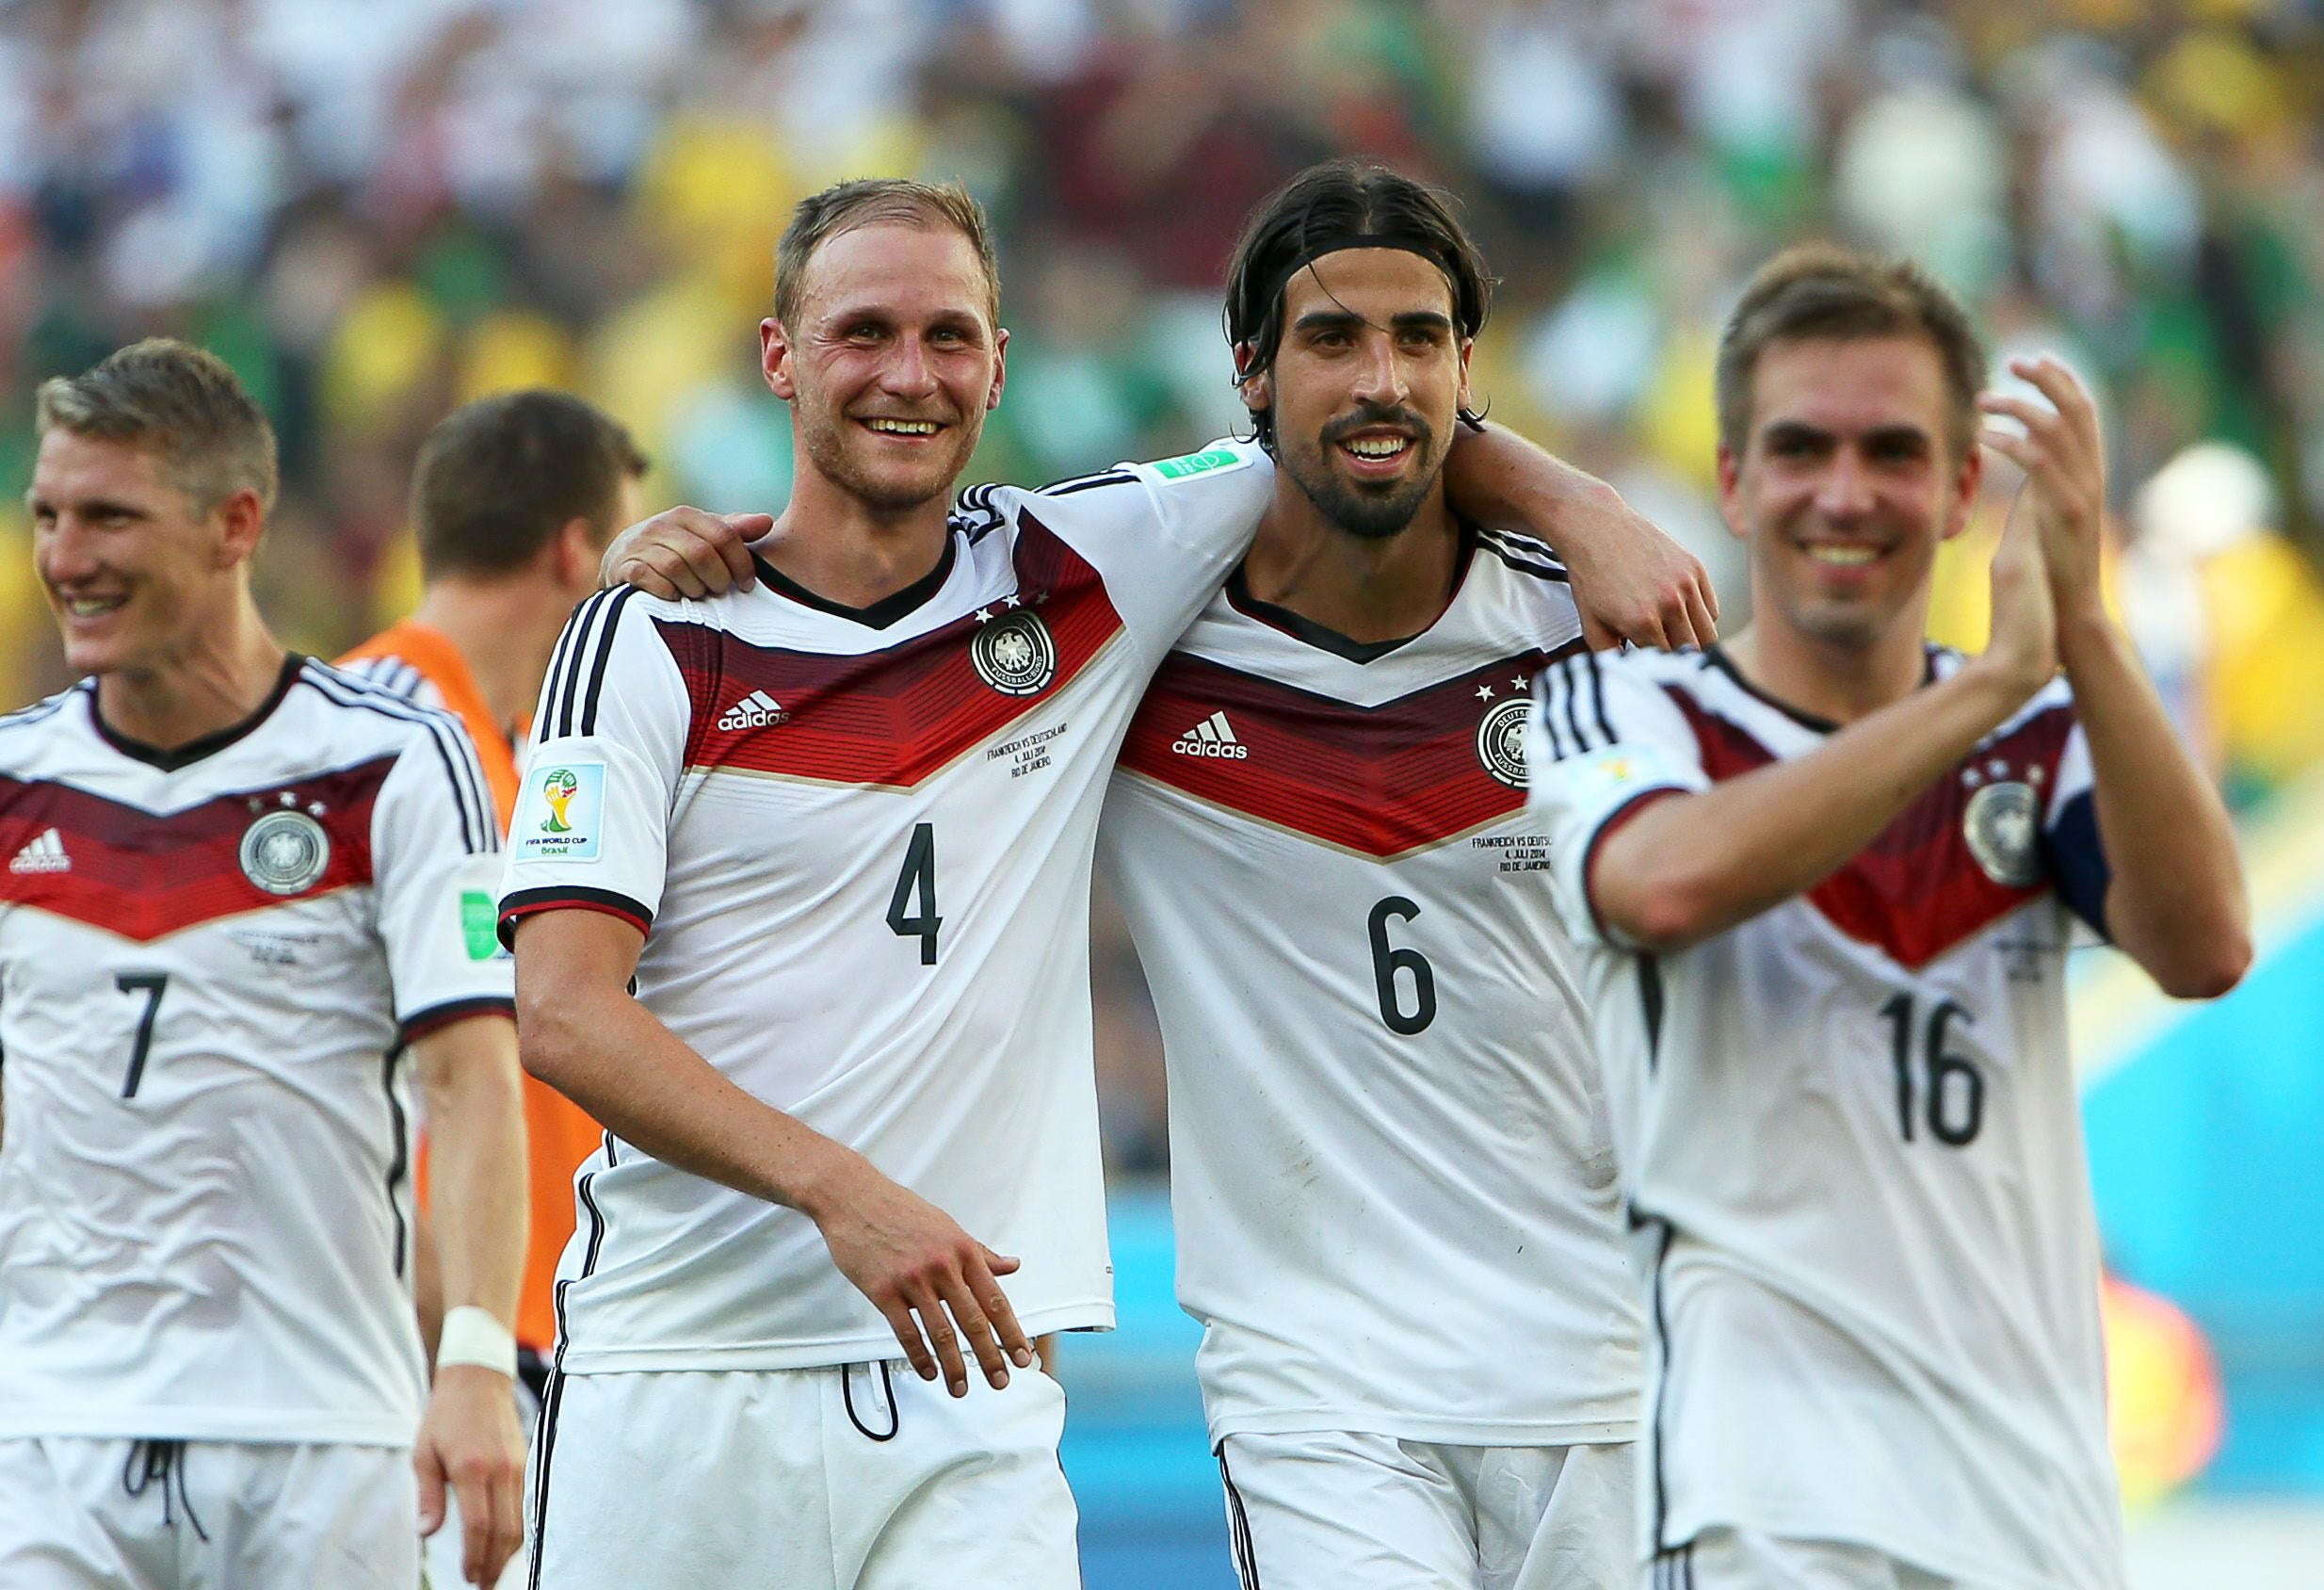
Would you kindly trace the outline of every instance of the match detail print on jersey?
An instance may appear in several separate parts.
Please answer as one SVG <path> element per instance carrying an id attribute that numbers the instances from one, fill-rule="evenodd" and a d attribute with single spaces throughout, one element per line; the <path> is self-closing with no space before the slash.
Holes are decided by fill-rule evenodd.
<path id="1" fill-rule="evenodd" d="M 1533 676 L 1548 655 L 1533 649 L 1377 706 L 1361 706 L 1181 652 L 1172 655 L 1155 677 L 1123 748 L 1121 766 L 1195 797 L 1355 854 L 1385 859 L 1447 842 L 1525 805 L 1524 745 Z"/>

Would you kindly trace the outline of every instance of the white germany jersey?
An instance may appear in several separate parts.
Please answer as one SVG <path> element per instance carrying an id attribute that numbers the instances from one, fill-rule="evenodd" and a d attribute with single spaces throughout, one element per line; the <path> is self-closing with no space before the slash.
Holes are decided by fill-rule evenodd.
<path id="1" fill-rule="evenodd" d="M 470 1014 L 512 1012 L 508 963 L 495 956 L 492 924 L 499 840 L 474 753 L 455 719 L 415 708 L 307 658 L 292 657 L 266 706 L 238 727 L 168 754 L 118 738 L 100 722 L 89 682 L 0 722 L 0 1050 L 5 1053 L 5 1138 L 0 1140 L 0 1434 L 408 1445 L 420 1418 L 424 1380 L 410 1289 L 410 1042 Z"/>
<path id="2" fill-rule="evenodd" d="M 820 602 L 762 564 L 757 589 L 695 604 L 608 591 L 575 612 L 543 690 L 515 824 L 501 913 L 505 934 L 528 912 L 573 908 L 608 910 L 647 931 L 636 992 L 653 1014 L 741 1087 L 857 1151 L 1024 1267 L 1003 1283 L 1028 1333 L 1112 1323 L 1095 1105 L 1087 924 L 1093 829 L 1122 736 L 1154 669 L 1250 543 L 1272 482 L 1261 452 L 1225 445 L 1186 459 L 1123 468 L 1037 493 L 980 487 L 966 495 L 939 567 L 914 588 L 854 614 Z M 839 1271 L 806 1216 L 680 1171 L 610 1138 L 578 1179 L 579 1223 L 559 1274 L 560 1366 L 571 1372 L 642 1369 L 778 1369 L 894 1356 L 893 1332 Z"/>
<path id="3" fill-rule="evenodd" d="M 2065 1030 L 2064 960 L 2075 918 L 2099 923 L 2107 874 L 2096 836 L 2088 751 L 2062 680 L 2046 689 L 1897 817 L 1873 843 L 1814 889 L 1684 951 L 1651 957 L 1608 941 L 1584 887 L 1597 840 L 1654 796 L 1696 789 L 1816 749 L 1832 729 L 1758 696 L 1717 652 L 1580 660 L 1547 671 L 1531 744 L 1536 819 L 1549 836 L 1560 911 L 1584 950 L 1587 994 L 1607 1075 L 1623 1189 L 1651 1285 L 1649 1521 L 1655 1548 L 1676 1548 L 1715 1525 L 1863 1544 L 1962 1583 L 2000 1587 L 2116 1587 L 2122 1579 L 2119 1506 L 2105 1427 L 2098 1246 Z M 1930 650 L 1932 677 L 1959 668 L 1958 655 Z"/>
<path id="4" fill-rule="evenodd" d="M 1489 1446 L 1630 1439 L 1640 1371 L 1638 1312 L 1627 1270 L 1597 1064 L 1588 1047 L 1571 951 L 1552 907 L 1546 844 L 1525 815 L 1525 734 L 1534 673 L 1580 632 L 1562 573 L 1538 542 L 1475 533 L 1457 595 L 1428 632 L 1392 646 L 1360 646 L 1252 599 L 1237 581 L 1206 609 L 1158 674 L 1131 730 L 1100 833 L 1101 859 L 1125 908 L 1157 1005 L 1167 1058 L 1179 1298 L 1206 1329 L 1198 1358 L 1211 1436 L 1330 1430 Z"/>

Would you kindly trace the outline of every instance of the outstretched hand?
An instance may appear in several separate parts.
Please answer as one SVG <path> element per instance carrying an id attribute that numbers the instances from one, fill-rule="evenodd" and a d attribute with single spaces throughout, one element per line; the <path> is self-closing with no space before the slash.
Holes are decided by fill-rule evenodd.
<path id="1" fill-rule="evenodd" d="M 748 544 L 772 528 L 773 517 L 765 513 L 718 514 L 682 505 L 666 511 L 623 530 L 610 544 L 601 561 L 600 586 L 631 585 L 658 597 L 702 599 L 736 588 L 749 590 L 756 583 Z"/>

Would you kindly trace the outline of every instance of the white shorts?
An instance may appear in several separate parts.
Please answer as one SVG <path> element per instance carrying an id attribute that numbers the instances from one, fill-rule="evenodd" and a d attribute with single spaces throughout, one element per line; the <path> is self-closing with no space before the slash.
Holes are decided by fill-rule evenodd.
<path id="1" fill-rule="evenodd" d="M 1949 1590 L 1957 1582 L 1910 1566 L 1872 1548 L 1838 1542 L 1799 1539 L 1715 1527 L 1703 1532 L 1687 1546 L 1661 1551 L 1649 1566 L 1643 1583 L 1647 1590 Z"/>
<path id="2" fill-rule="evenodd" d="M 1225 1438 L 1218 1452 L 1237 1573 L 1245 1590 L 1623 1590 L 1635 1582 L 1635 1449 L 1631 1443 L 1507 1448 L 1412 1442 L 1380 1435 L 1319 1433 L 1280 1436 L 1237 1434 Z"/>
<path id="3" fill-rule="evenodd" d="M 701 1590 L 735 1583 L 736 1564 L 750 1564 L 749 1583 L 795 1590 L 924 1590 L 934 1584 L 1042 1590 L 1079 1590 L 1076 1512 L 1057 1456 L 1065 1408 L 1061 1387 L 1039 1370 L 1015 1370 L 998 1392 L 973 1374 L 967 1397 L 956 1399 L 900 1362 L 769 1371 L 632 1371 L 560 1376 L 551 1382 L 537 1446 L 533 1485 L 533 1590 L 630 1590 L 667 1585 Z"/>
<path id="4" fill-rule="evenodd" d="M 9 1590 L 412 1590 L 419 1579 L 416 1485 L 408 1450 L 382 1447 L 44 1436 L 0 1439 L 0 1585 Z"/>

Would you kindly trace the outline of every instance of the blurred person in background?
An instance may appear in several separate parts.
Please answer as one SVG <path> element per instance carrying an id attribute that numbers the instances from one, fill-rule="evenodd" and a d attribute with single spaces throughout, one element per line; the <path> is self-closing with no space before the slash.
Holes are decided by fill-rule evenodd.
<path id="1" fill-rule="evenodd" d="M 275 440 L 257 406 L 221 361 L 181 343 L 153 339 L 40 390 L 38 459 L 28 497 L 37 570 L 80 685 L 0 722 L 0 1021 L 7 1131 L 0 1143 L 0 1582 L 33 1590 L 119 1584 L 408 1587 L 419 1578 L 418 1534 L 442 1523 L 447 1485 L 460 1499 L 462 1577 L 489 1586 L 520 1539 L 523 1447 L 512 1391 L 525 1186 L 508 968 L 462 922 L 463 900 L 498 865 L 499 835 L 473 749 L 456 721 L 384 694 L 281 646 L 257 612 L 249 573 L 276 488 Z M 433 1133 L 445 1316 L 429 1390 L 410 1291 L 409 1053 L 416 1060 Z"/>
<path id="2" fill-rule="evenodd" d="M 2248 907 L 2228 817 L 2100 596 L 2103 440 L 2089 393 L 2055 360 L 2015 362 L 2039 397 L 1982 396 L 1984 353 L 1961 307 L 1919 271 L 1836 251 L 1804 248 L 1771 261 L 1743 296 L 1722 341 L 1719 393 L 1724 511 L 1752 560 L 1754 622 L 1701 657 L 1583 657 L 1545 672 L 1535 732 L 1534 809 L 1548 836 L 1561 914 L 1581 946 L 1626 1197 L 1650 1274 L 1647 1582 L 1707 1586 L 2122 1586 L 2122 1508 L 2106 1432 L 2098 1243 L 2065 1027 L 2065 953 L 2078 927 L 2116 942 L 2175 998 L 2215 998 L 2239 980 L 2251 955 Z M 1962 528 L 1983 469 L 1980 441 L 2026 471 L 1992 574 L 1993 641 L 1968 658 L 1925 640 L 1935 548 Z"/>
<path id="3" fill-rule="evenodd" d="M 647 466 L 625 430 L 588 403 L 565 393 L 531 389 L 478 399 L 444 419 L 422 444 L 412 484 L 412 514 L 425 586 L 417 610 L 341 658 L 340 668 L 399 698 L 457 715 L 475 744 L 501 830 L 513 816 L 522 748 L 529 738 L 530 715 L 558 635 L 573 608 L 596 588 L 597 563 L 614 531 L 639 517 L 638 481 Z M 523 1079 L 531 1223 L 516 1323 L 523 1422 L 530 1429 L 556 1339 L 553 1291 L 557 1263 L 575 1226 L 573 1173 L 600 1140 L 598 1126 L 556 1090 L 528 1076 Z M 413 1256 L 424 1340 L 434 1346 L 441 1312 L 423 1141 Z M 462 896 L 463 930 L 493 954 L 495 898 L 489 887 Z M 431 1568 L 448 1577 L 457 1567 L 452 1531 L 433 1536 Z"/>

